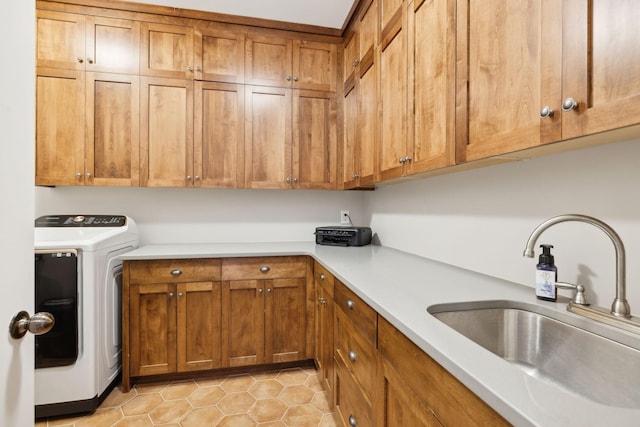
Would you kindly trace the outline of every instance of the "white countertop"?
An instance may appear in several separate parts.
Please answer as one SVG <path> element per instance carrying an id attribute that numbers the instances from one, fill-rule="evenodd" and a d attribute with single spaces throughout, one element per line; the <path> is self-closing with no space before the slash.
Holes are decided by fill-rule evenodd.
<path id="1" fill-rule="evenodd" d="M 510 422 L 517 426 L 631 426 L 637 426 L 640 419 L 640 410 L 609 407 L 562 390 L 532 377 L 448 327 L 425 310 L 433 304 L 485 300 L 512 300 L 542 305 L 566 314 L 566 303 L 553 303 L 536 300 L 533 288 L 473 272 L 381 246 L 347 247 L 321 246 L 311 242 L 269 243 L 170 244 L 145 246 L 120 256 L 125 260 L 184 258 L 308 255 L 315 259 L 398 329 Z"/>

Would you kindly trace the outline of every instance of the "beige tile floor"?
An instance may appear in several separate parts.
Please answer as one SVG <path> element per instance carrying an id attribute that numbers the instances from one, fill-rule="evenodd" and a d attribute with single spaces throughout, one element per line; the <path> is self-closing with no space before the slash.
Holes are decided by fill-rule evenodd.
<path id="1" fill-rule="evenodd" d="M 153 426 L 176 427 L 248 427 L 252 426 L 269 427 L 293 426 L 300 427 L 334 427 L 339 425 L 336 416 L 332 413 L 327 394 L 323 389 L 319 377 L 313 368 L 291 368 L 270 372 L 231 375 L 226 377 L 189 380 L 137 385 L 128 394 L 123 394 L 118 387 L 114 389 L 94 414 L 72 418 L 63 418 L 37 421 L 35 427 L 149 427 Z"/>

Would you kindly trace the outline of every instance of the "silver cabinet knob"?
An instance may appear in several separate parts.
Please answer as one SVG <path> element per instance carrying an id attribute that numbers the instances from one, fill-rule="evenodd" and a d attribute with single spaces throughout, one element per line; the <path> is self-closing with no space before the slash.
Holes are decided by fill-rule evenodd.
<path id="1" fill-rule="evenodd" d="M 289 75 L 287 75 L 286 78 L 287 81 L 291 81 L 292 77 Z"/>
<path id="2" fill-rule="evenodd" d="M 294 82 L 295 80 L 296 82 L 299 80 L 298 76 L 295 76 L 294 78 Z"/>
<path id="3" fill-rule="evenodd" d="M 41 335 L 50 331 L 55 324 L 55 320 L 52 314 L 47 312 L 42 312 L 36 313 L 32 316 L 29 316 L 28 312 L 24 311 L 19 311 L 12 319 L 9 326 L 10 336 L 14 339 L 21 339 L 28 331 L 35 335 Z"/>
<path id="4" fill-rule="evenodd" d="M 266 273 L 270 271 L 270 267 L 265 265 L 266 266 L 261 266 L 259 270 L 261 271 L 259 272 Z"/>
<path id="5" fill-rule="evenodd" d="M 353 67 L 357 67 L 360 63 L 360 60 L 359 59 L 355 59 L 352 64 Z"/>
<path id="6" fill-rule="evenodd" d="M 286 180 L 287 183 L 291 183 L 291 178 L 289 177 L 287 177 Z"/>
<path id="7" fill-rule="evenodd" d="M 183 293 L 181 292 L 179 292 L 178 295 L 179 297 L 183 297 Z"/>
<path id="8" fill-rule="evenodd" d="M 318 300 L 319 303 L 322 304 L 326 304 L 326 299 L 321 297 Z"/>
<path id="9" fill-rule="evenodd" d="M 87 61 L 89 64 L 93 64 L 94 62 L 94 61 L 91 57 L 87 57 Z"/>
<path id="10" fill-rule="evenodd" d="M 355 351 L 351 350 L 350 352 L 349 350 L 348 356 L 350 360 L 350 361 L 355 362 L 357 357 Z"/>
<path id="11" fill-rule="evenodd" d="M 169 294 L 168 292 L 168 297 L 171 298 L 175 295 L 173 294 L 175 293 L 171 292 Z"/>
<path id="12" fill-rule="evenodd" d="M 201 72 L 201 67 L 200 66 L 196 66 L 195 69 L 195 70 L 199 72 L 200 70 Z"/>
<path id="13" fill-rule="evenodd" d="M 578 108 L 578 102 L 574 100 L 576 99 L 571 98 L 567 98 L 563 101 L 562 106 L 562 110 L 566 112 L 573 110 Z"/>
<path id="14" fill-rule="evenodd" d="M 271 293 L 272 291 L 272 289 L 271 288 L 267 288 L 267 293 Z"/>
<path id="15" fill-rule="evenodd" d="M 406 161 L 404 157 L 400 157 L 402 158 L 399 158 L 399 163 L 401 163 L 401 164 L 405 162 Z"/>
<path id="16" fill-rule="evenodd" d="M 294 183 L 297 183 L 298 182 L 298 178 L 296 176 L 293 180 Z"/>
<path id="17" fill-rule="evenodd" d="M 77 178 L 78 178 L 82 177 L 82 173 L 80 172 L 78 172 L 75 174 Z"/>
<path id="18" fill-rule="evenodd" d="M 355 305 L 354 301 L 349 299 L 346 303 L 347 307 L 347 308 L 352 309 L 354 309 Z"/>
<path id="19" fill-rule="evenodd" d="M 553 117 L 554 113 L 553 109 L 552 109 L 548 106 L 543 106 L 540 111 L 539 115 L 541 119 L 547 118 L 549 117 Z"/>
<path id="20" fill-rule="evenodd" d="M 187 181 L 189 181 L 193 178 L 191 177 L 193 176 L 189 175 L 186 177 Z"/>
<path id="21" fill-rule="evenodd" d="M 84 59 L 83 58 L 78 56 L 77 58 L 77 62 L 79 63 L 83 63 L 84 61 Z"/>
<path id="22" fill-rule="evenodd" d="M 258 291 L 259 294 L 262 294 L 263 293 L 263 289 L 261 288 L 259 288 Z"/>
<path id="23" fill-rule="evenodd" d="M 187 71 L 192 72 L 193 71 L 193 67 L 189 66 L 187 67 Z"/>
<path id="24" fill-rule="evenodd" d="M 352 427 L 356 427 L 357 426 L 357 422 L 355 417 L 351 414 L 350 414 L 348 419 L 349 425 L 350 426 Z"/>
<path id="25" fill-rule="evenodd" d="M 200 176 L 197 175 L 194 177 L 195 181 L 199 181 L 200 180 Z"/>
<path id="26" fill-rule="evenodd" d="M 91 177 L 91 173 L 88 172 L 85 174 L 86 178 L 90 178 Z"/>
<path id="27" fill-rule="evenodd" d="M 171 271 L 171 275 L 176 276 L 178 276 L 182 274 L 182 270 L 178 269 L 175 269 Z"/>
<path id="28" fill-rule="evenodd" d="M 319 278 L 322 280 L 325 280 L 325 275 L 324 274 L 320 274 Z"/>

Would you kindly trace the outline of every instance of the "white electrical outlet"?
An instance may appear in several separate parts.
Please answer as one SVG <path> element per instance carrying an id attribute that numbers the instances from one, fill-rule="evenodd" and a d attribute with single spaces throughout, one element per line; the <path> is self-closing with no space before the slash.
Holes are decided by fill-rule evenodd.
<path id="1" fill-rule="evenodd" d="M 344 224 L 348 225 L 351 224 L 350 215 L 350 211 L 348 210 L 341 210 L 340 213 L 340 224 Z"/>

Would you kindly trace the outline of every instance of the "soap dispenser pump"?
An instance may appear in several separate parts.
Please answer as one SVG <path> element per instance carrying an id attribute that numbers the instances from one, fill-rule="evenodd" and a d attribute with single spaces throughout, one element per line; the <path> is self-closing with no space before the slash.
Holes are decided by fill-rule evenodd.
<path id="1" fill-rule="evenodd" d="M 536 295 L 538 299 L 550 301 L 557 301 L 557 291 L 556 287 L 557 277 L 557 268 L 554 263 L 554 257 L 551 252 L 552 245 L 542 244 L 540 246 L 543 252 L 539 257 L 539 262 L 536 267 Z"/>

